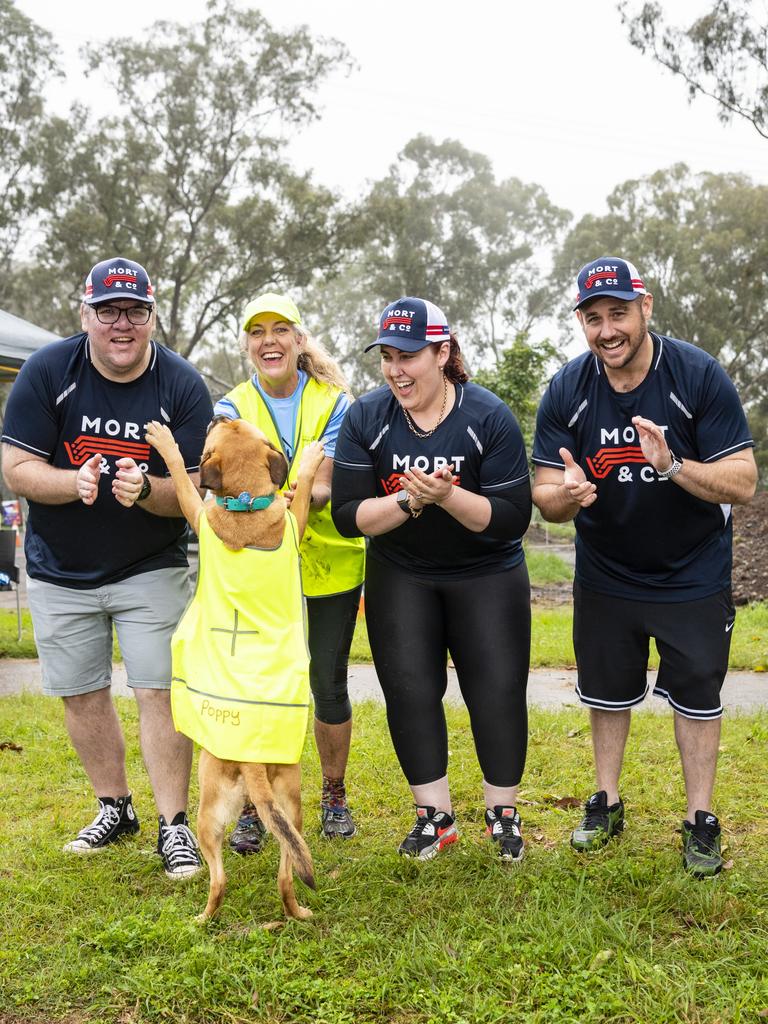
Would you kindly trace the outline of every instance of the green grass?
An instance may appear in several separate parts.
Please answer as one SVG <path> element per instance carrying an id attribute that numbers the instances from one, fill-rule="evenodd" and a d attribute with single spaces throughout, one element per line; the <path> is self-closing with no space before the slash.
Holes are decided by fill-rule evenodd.
<path id="1" fill-rule="evenodd" d="M 531 668 L 551 668 L 576 667 L 572 641 L 572 609 L 570 605 L 551 607 L 534 605 L 532 612 L 532 635 Z M 733 634 L 729 664 L 732 671 L 768 671 L 768 603 L 761 603 L 739 607 Z M 359 617 L 352 646 L 351 657 L 352 662 L 371 662 L 371 657 L 363 618 Z M 658 667 L 658 656 L 655 645 L 652 641 L 649 665 L 654 669 Z"/>
<path id="2" fill-rule="evenodd" d="M 573 578 L 573 567 L 556 554 L 543 550 L 539 547 L 526 547 L 526 559 L 531 585 L 536 586 L 544 586 L 553 584 L 570 582 Z"/>
<path id="3" fill-rule="evenodd" d="M 531 668 L 548 668 L 575 667 L 575 660 L 571 638 L 572 628 L 572 610 L 570 605 L 551 607 L 533 605 Z M 768 672 L 768 603 L 758 603 L 738 608 L 730 655 L 730 670 Z M 23 611 L 23 634 L 21 644 L 16 641 L 16 612 L 0 611 L 0 658 L 33 658 L 37 656 L 28 611 Z M 371 659 L 364 619 L 360 617 L 357 623 L 350 656 L 352 663 L 370 663 Z M 650 662 L 651 668 L 658 668 L 658 655 L 652 642 Z M 121 659 L 116 645 L 114 651 L 115 660 Z M 557 556 L 545 555 L 546 560 Z"/>
<path id="4" fill-rule="evenodd" d="M 717 879 L 699 883 L 682 874 L 679 851 L 682 786 L 669 715 L 636 714 L 622 778 L 629 825 L 625 836 L 591 860 L 576 857 L 566 843 L 579 811 L 555 808 L 554 797 L 585 797 L 593 787 L 587 717 L 579 710 L 532 712 L 528 766 L 520 801 L 528 850 L 525 863 L 511 870 L 497 862 L 482 835 L 481 782 L 465 711 L 449 710 L 450 774 L 462 834 L 459 845 L 424 866 L 398 858 L 393 849 L 411 823 L 410 795 L 396 765 L 380 706 L 358 705 L 348 781 L 361 833 L 352 841 L 331 844 L 317 837 L 319 770 L 310 739 L 304 757 L 305 830 L 316 862 L 317 892 L 297 888 L 315 918 L 267 932 L 260 925 L 281 916 L 275 884 L 277 857 L 273 840 L 258 858 L 226 857 L 230 885 L 220 917 L 205 927 L 192 921 L 205 902 L 207 876 L 176 884 L 166 880 L 152 851 L 155 839 L 152 805 L 136 741 L 136 711 L 131 699 L 117 700 L 126 728 L 129 775 L 143 828 L 139 837 L 93 858 L 67 858 L 60 848 L 93 814 L 93 798 L 64 732 L 59 702 L 25 696 L 0 700 L 0 740 L 13 740 L 23 751 L 0 750 L 3 796 L 0 860 L 0 1020 L 99 1024 L 245 1024 L 495 1024 L 508 1021 L 602 1024 L 707 1024 L 758 1021 L 768 1007 L 765 953 L 768 943 L 768 814 L 763 798 L 768 714 L 725 720 L 716 800 L 733 866 Z"/>

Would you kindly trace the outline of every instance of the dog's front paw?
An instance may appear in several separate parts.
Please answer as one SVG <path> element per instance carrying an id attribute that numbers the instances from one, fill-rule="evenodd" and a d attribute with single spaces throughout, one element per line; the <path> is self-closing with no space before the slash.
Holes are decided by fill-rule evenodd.
<path id="1" fill-rule="evenodd" d="M 322 463 L 325 457 L 324 447 L 322 443 L 318 441 L 314 441 L 303 449 L 299 466 L 299 475 L 303 478 L 313 478 L 319 467 Z"/>
<path id="2" fill-rule="evenodd" d="M 178 447 L 171 431 L 166 425 L 156 421 L 151 421 L 145 425 L 146 432 L 145 439 L 163 458 L 167 462 L 168 457 L 173 455 L 178 451 Z"/>

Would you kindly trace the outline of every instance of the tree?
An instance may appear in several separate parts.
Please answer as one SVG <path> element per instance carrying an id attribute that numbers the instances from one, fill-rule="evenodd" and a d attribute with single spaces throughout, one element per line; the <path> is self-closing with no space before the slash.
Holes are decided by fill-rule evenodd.
<path id="1" fill-rule="evenodd" d="M 550 202 L 543 189 L 512 178 L 497 183 L 489 159 L 451 140 L 439 143 L 420 135 L 408 143 L 383 179 L 375 183 L 361 205 L 359 225 L 365 240 L 351 270 L 354 285 L 367 296 L 366 315 L 359 320 L 370 334 L 369 315 L 372 304 L 377 310 L 403 294 L 427 297 L 440 306 L 461 335 L 468 352 L 478 364 L 497 361 L 509 338 L 528 333 L 547 314 L 552 304 L 544 270 L 551 247 L 571 216 Z"/>
<path id="2" fill-rule="evenodd" d="M 11 265 L 26 232 L 32 225 L 40 179 L 38 162 L 41 140 L 48 126 L 43 97 L 44 86 L 54 76 L 59 74 L 52 37 L 19 11 L 10 0 L 0 0 L 0 303 L 7 304 L 10 295 Z"/>
<path id="3" fill-rule="evenodd" d="M 694 342 L 718 359 L 734 382 L 746 407 L 756 413 L 752 426 L 763 462 L 767 460 L 765 425 L 768 402 L 768 231 L 768 189 L 738 174 L 693 174 L 681 164 L 638 180 L 623 182 L 608 199 L 609 215 L 584 217 L 569 234 L 557 259 L 555 273 L 565 294 L 574 292 L 575 275 L 586 260 L 608 254 L 628 257 L 638 268 L 654 298 L 653 324 L 660 332 Z"/>
<path id="4" fill-rule="evenodd" d="M 750 0 L 716 0 L 711 9 L 685 30 L 668 26 L 663 20 L 661 6 L 658 2 L 645 2 L 637 14 L 632 14 L 626 2 L 621 5 L 622 20 L 629 28 L 630 42 L 643 53 L 649 52 L 658 62 L 686 82 L 691 100 L 700 95 L 712 98 L 719 104 L 719 118 L 726 123 L 736 116 L 747 120 L 763 138 L 768 139 L 768 21 L 764 5 L 761 20 Z"/>
<path id="5" fill-rule="evenodd" d="M 531 347 L 524 336 L 518 336 L 509 348 L 505 349 L 493 369 L 479 371 L 474 378 L 476 382 L 492 391 L 509 406 L 519 423 L 529 452 L 532 448 L 536 414 L 552 365 L 557 363 L 557 352 L 548 341 L 540 342 L 536 348 Z"/>
<path id="6" fill-rule="evenodd" d="M 159 22 L 141 39 L 116 39 L 91 45 L 86 51 L 89 73 L 103 76 L 113 96 L 114 116 L 93 126 L 82 109 L 74 119 L 84 126 L 65 153 L 49 154 L 44 241 L 37 266 L 27 272 L 33 280 L 54 270 L 67 284 L 70 302 L 78 295 L 85 271 L 97 259 L 114 252 L 134 257 L 146 265 L 158 293 L 159 338 L 184 355 L 204 355 L 207 346 L 225 336 L 230 344 L 244 303 L 260 290 L 305 287 L 317 273 L 331 273 L 344 251 L 348 219 L 331 192 L 315 186 L 309 175 L 295 173 L 283 157 L 283 138 L 317 116 L 313 93 L 325 76 L 348 60 L 341 44 L 313 39 L 305 27 L 281 34 L 259 13 L 216 0 L 204 21 L 190 26 Z"/>

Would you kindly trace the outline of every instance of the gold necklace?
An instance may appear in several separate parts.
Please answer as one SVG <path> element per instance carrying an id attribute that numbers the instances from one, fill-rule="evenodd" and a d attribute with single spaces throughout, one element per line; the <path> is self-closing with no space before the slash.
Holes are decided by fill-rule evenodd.
<path id="1" fill-rule="evenodd" d="M 447 379 L 443 373 L 443 400 L 439 416 L 433 428 L 426 432 L 420 431 L 415 425 L 408 412 L 405 407 L 401 406 L 403 412 L 408 426 L 412 433 L 418 437 L 424 439 L 431 436 L 443 420 L 446 408 L 448 395 L 448 384 Z"/>

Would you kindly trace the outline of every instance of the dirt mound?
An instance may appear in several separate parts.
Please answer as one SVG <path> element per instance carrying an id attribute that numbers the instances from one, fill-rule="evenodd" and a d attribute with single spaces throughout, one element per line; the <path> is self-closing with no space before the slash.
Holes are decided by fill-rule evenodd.
<path id="1" fill-rule="evenodd" d="M 746 506 L 733 506 L 733 596 L 736 604 L 744 604 L 751 601 L 768 600 L 768 491 L 757 492 L 751 503 Z"/>

